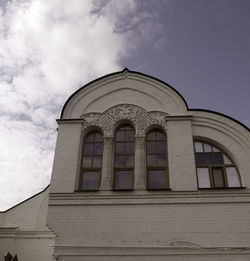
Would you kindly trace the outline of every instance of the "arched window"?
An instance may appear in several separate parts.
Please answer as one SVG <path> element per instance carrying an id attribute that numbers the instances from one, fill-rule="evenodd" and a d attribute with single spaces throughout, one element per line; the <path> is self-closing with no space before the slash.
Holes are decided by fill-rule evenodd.
<path id="1" fill-rule="evenodd" d="M 103 137 L 101 136 L 103 135 L 98 132 L 91 132 L 91 133 L 87 135 L 84 139 L 83 150 L 83 154 L 81 170 L 81 174 L 80 189 L 85 190 L 98 190 L 100 184 L 102 165 L 103 142 Z"/>
<path id="2" fill-rule="evenodd" d="M 115 135 L 114 170 L 114 190 L 129 190 L 133 189 L 133 183 L 134 161 L 134 130 L 131 126 L 127 125 L 123 125 L 117 129 Z"/>
<path id="3" fill-rule="evenodd" d="M 158 130 L 152 130 L 147 134 L 146 141 L 147 164 L 147 188 L 150 189 L 165 189 L 169 188 L 167 161 L 167 148 L 166 137 L 164 133 L 162 131 Z"/>
<path id="4" fill-rule="evenodd" d="M 198 184 L 199 188 L 224 188 L 241 187 L 240 177 L 235 164 L 227 155 L 215 146 L 204 142 L 196 141 L 194 143 L 195 152 L 195 156 L 197 171 Z"/>

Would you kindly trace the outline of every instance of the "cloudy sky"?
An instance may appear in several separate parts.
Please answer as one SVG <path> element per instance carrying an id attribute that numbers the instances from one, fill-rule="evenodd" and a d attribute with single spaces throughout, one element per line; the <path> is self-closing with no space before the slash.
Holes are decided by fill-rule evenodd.
<path id="1" fill-rule="evenodd" d="M 4 210 L 42 190 L 49 184 L 53 159 L 57 126 L 55 119 L 59 117 L 62 106 L 71 93 L 95 78 L 127 67 L 132 70 L 139 71 L 156 77 L 168 83 L 178 90 L 186 100 L 190 108 L 200 108 L 214 110 L 231 116 L 250 128 L 250 0 L 92 0 L 12 0 L 0 0 L 0 206 L 0 210 Z"/>

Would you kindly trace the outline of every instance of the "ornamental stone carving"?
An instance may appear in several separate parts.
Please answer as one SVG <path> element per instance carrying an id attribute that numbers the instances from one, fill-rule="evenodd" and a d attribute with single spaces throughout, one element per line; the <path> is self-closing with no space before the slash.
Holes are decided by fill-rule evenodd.
<path id="1" fill-rule="evenodd" d="M 108 137 L 112 137 L 114 134 L 114 129 L 121 120 L 127 120 L 131 121 L 134 126 L 135 130 L 135 136 L 145 136 L 145 132 L 148 127 L 153 125 L 157 125 L 161 126 L 165 129 L 167 128 L 165 118 L 169 114 L 165 113 L 156 111 L 148 112 L 142 108 L 136 105 L 128 104 L 120 104 L 122 105 L 117 105 L 110 108 L 102 113 L 88 113 L 80 116 L 85 120 L 82 127 L 84 129 L 90 126 L 96 126 L 102 129 L 104 136 Z"/>

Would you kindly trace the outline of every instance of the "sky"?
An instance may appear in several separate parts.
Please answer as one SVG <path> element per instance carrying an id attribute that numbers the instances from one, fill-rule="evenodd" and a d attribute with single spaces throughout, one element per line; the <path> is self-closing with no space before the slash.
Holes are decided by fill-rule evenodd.
<path id="1" fill-rule="evenodd" d="M 59 118 L 63 104 L 72 93 L 90 81 L 107 74 L 127 68 L 153 76 L 168 83 L 181 93 L 190 108 L 206 109 L 220 112 L 234 118 L 250 128 L 250 0 L 74 0 L 8 0 L 0 0 L 0 196 L 0 210 L 5 210 L 44 189 L 50 181 L 57 131 L 57 125 L 55 119 Z"/>

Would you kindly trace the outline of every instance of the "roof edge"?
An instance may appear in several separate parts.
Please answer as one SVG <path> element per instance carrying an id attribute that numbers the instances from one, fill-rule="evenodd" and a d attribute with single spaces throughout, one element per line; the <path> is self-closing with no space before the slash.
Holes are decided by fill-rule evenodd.
<path id="1" fill-rule="evenodd" d="M 72 94 L 65 102 L 60 115 L 60 119 L 62 119 L 64 111 L 67 105 L 72 98 L 79 92 L 84 88 L 96 82 L 112 76 L 125 73 L 130 73 L 146 77 L 150 78 L 163 84 L 170 88 L 175 92 L 178 94 L 184 103 L 188 111 L 188 105 L 186 101 L 182 95 L 173 87 L 169 84 L 157 78 L 140 72 L 134 71 L 129 70 L 126 66 L 123 70 L 108 74 L 107 74 L 96 79 L 87 83 L 87 84 L 81 87 Z"/>
<path id="2" fill-rule="evenodd" d="M 157 81 L 169 87 L 170 88 L 179 95 L 179 96 L 183 101 L 187 109 L 187 111 L 199 111 L 213 113 L 222 116 L 231 120 L 237 123 L 250 132 L 250 128 L 246 126 L 246 125 L 232 117 L 222 113 L 216 111 L 205 109 L 193 108 L 189 108 L 187 103 L 183 96 L 172 86 L 166 82 L 163 81 L 153 76 L 152 76 L 136 71 L 129 70 L 126 66 L 123 70 L 104 75 L 94 80 L 89 82 L 77 90 L 68 98 L 63 107 L 60 115 L 60 119 L 62 119 L 63 114 L 66 107 L 69 102 L 73 97 L 74 96 L 84 88 L 100 80 L 116 75 L 129 72 L 134 74 L 139 75 L 150 78 L 153 80 Z"/>

